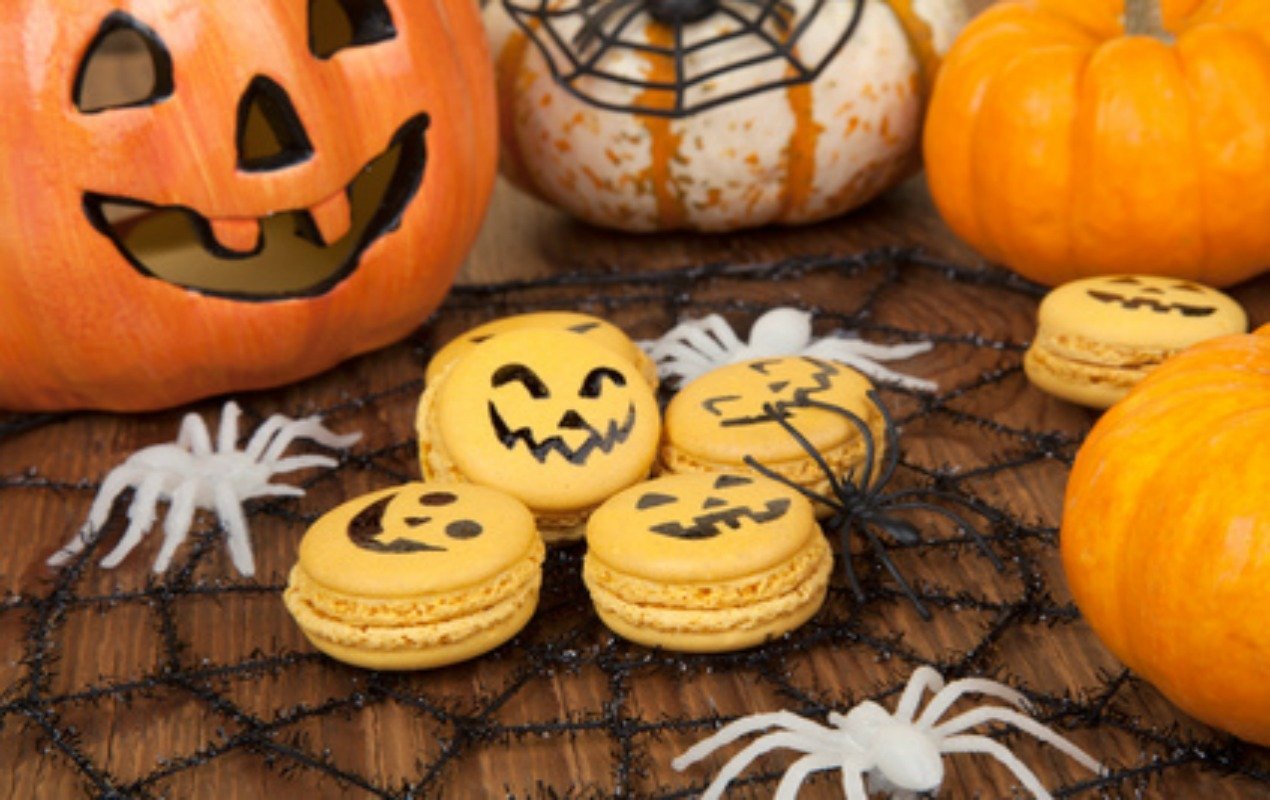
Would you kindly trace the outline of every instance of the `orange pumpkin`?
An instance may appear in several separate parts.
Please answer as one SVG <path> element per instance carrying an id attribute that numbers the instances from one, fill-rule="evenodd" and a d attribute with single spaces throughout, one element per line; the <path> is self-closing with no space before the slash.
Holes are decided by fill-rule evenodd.
<path id="1" fill-rule="evenodd" d="M 1270 745 L 1270 324 L 1253 333 L 1220 338 L 1196 346 L 1168 360 L 1098 421 L 1077 454 L 1067 487 L 1060 538 L 1063 565 L 1073 598 L 1095 632 L 1117 657 L 1160 689 L 1172 702 L 1194 717 L 1255 743 Z"/>
<path id="2" fill-rule="evenodd" d="M 494 181 L 497 141 L 492 67 L 477 8 L 470 0 L 168 0 L 84 0 L 72 4 L 14 0 L 0 4 L 0 26 L 16 40 L 0 50 L 0 97 L 12 108 L 0 130 L 0 343 L 0 407 L 15 409 L 97 408 L 127 410 L 165 407 L 212 394 L 281 384 L 316 373 L 349 356 L 390 343 L 416 327 L 444 296 L 479 227 Z"/>
<path id="3" fill-rule="evenodd" d="M 971 21 L 951 48 L 936 83 L 923 136 L 930 195 L 951 229 L 985 256 L 1050 286 L 1086 276 L 1115 273 L 1157 273 L 1225 287 L 1270 268 L 1270 73 L 1270 4 L 1262 0 L 1004 0 Z"/>

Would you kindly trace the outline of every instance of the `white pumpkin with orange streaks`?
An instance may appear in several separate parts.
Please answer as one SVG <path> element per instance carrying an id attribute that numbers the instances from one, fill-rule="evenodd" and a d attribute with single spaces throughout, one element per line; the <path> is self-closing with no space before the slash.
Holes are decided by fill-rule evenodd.
<path id="1" fill-rule="evenodd" d="M 593 224 L 632 231 L 687 229 L 725 231 L 774 223 L 797 224 L 827 219 L 858 207 L 911 174 L 920 162 L 918 144 L 927 91 L 940 58 L 965 19 L 961 0 L 867 0 L 857 30 L 814 81 L 776 88 L 676 118 L 606 109 L 575 96 L 557 83 L 540 49 L 511 18 L 500 0 L 491 0 L 485 11 L 486 26 L 498 63 L 503 171 L 516 185 Z M 854 2 L 829 0 L 798 42 L 797 54 L 809 62 L 823 61 L 853 12 Z M 702 82 L 687 98 L 694 106 L 744 87 L 779 80 L 790 65 L 779 58 Z M 597 68 L 644 82 L 673 82 L 670 60 L 631 49 L 609 49 L 598 59 Z M 606 102 L 668 108 L 669 95 L 607 82 L 601 88 Z M 736 64 L 760 51 L 747 52 L 754 39 L 738 38 L 688 56 L 700 73 L 709 57 Z M 627 27 L 625 37 L 668 48 L 674 30 L 642 12 Z M 733 24 L 726 15 L 716 14 L 682 28 L 687 46 L 726 35 Z M 592 76 L 581 76 L 572 85 L 586 95 L 599 85 Z M 813 0 L 793 0 L 792 29 Z M 544 35 L 546 46 L 559 47 Z"/>

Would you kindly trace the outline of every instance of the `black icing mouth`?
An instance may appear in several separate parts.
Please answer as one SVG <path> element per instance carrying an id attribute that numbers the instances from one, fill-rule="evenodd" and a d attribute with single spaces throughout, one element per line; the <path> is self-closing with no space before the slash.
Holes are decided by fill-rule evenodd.
<path id="1" fill-rule="evenodd" d="M 757 524 L 761 524 L 781 518 L 790 509 L 791 501 L 786 498 L 777 498 L 767 502 L 765 510 L 755 511 L 746 506 L 735 507 L 694 517 L 692 525 L 687 526 L 679 522 L 669 522 L 651 526 L 650 530 L 655 533 L 679 539 L 694 540 L 712 538 L 721 534 L 724 528 L 735 530 L 740 527 L 742 521 L 747 519 Z"/>
<path id="2" fill-rule="evenodd" d="M 1212 315 L 1217 309 L 1211 306 L 1196 306 L 1180 303 L 1163 303 L 1153 298 L 1147 297 L 1127 297 L 1115 293 L 1092 290 L 1087 290 L 1088 295 L 1099 302 L 1118 305 L 1129 310 L 1144 308 L 1156 313 L 1167 314 L 1174 310 L 1187 317 L 1204 317 Z"/>
<path id="3" fill-rule="evenodd" d="M 429 116 L 423 112 L 409 119 L 394 134 L 386 149 L 369 161 L 343 189 L 349 205 L 349 228 L 333 241 L 326 242 L 309 208 L 290 209 L 248 222 L 259 226 L 254 247 L 240 251 L 228 249 L 214 235 L 212 220 L 185 206 L 158 206 L 135 199 L 87 192 L 83 198 L 84 212 L 92 225 L 111 240 L 124 258 L 144 275 L 210 295 L 241 300 L 270 301 L 325 294 L 355 271 L 366 248 L 399 225 L 403 214 L 422 184 L 427 159 L 425 137 Z M 168 247 L 149 247 L 145 242 L 165 242 Z M 328 204 L 334 197 L 320 200 L 310 209 Z"/>
<path id="4" fill-rule="evenodd" d="M 606 431 L 601 431 L 583 420 L 576 412 L 568 411 L 558 424 L 559 428 L 585 430 L 589 435 L 578 447 L 572 448 L 557 434 L 538 442 L 528 427 L 522 427 L 513 431 L 491 401 L 488 405 L 491 424 L 497 438 L 509 450 L 514 450 L 518 442 L 522 443 L 535 460 L 543 464 L 553 451 L 570 463 L 583 466 L 595 450 L 608 453 L 627 440 L 634 427 L 636 419 L 634 404 L 629 404 L 625 418 L 620 424 L 615 420 L 610 420 Z"/>

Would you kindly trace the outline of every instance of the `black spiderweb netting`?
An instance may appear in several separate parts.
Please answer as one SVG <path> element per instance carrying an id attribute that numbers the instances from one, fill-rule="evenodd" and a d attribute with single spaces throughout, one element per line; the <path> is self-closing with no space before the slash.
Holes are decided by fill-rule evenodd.
<path id="1" fill-rule="evenodd" d="M 546 0 L 502 0 L 504 11 L 537 47 L 557 84 L 583 101 L 601 108 L 667 117 L 685 116 L 768 91 L 815 80 L 849 42 L 859 24 L 865 4 L 856 0 L 809 0 L 797 3 L 780 0 L 580 0 L 555 4 Z M 658 19 L 662 23 L 650 33 L 649 19 Z"/>
<path id="2" fill-rule="evenodd" d="M 37 462 L 0 472 L 0 524 L 7 544 L 0 631 L 0 784 L 49 787 L 47 796 L 144 797 L 219 797 L 691 797 L 703 789 L 723 762 L 719 757 L 677 774 L 670 760 L 727 719 L 784 708 L 816 720 L 870 698 L 892 707 L 914 667 L 929 663 L 949 678 L 982 674 L 1014 685 L 1033 701 L 1035 716 L 1108 764 L 1112 773 L 1099 778 L 1023 733 L 991 728 L 1058 797 L 1270 797 L 1270 753 L 1188 720 L 1098 646 L 1065 592 L 1056 552 L 1058 511 L 1065 474 L 1091 418 L 1083 411 L 1037 403 L 1020 372 L 1026 342 L 1010 334 L 1033 310 L 1041 289 L 1004 273 L 966 268 L 909 251 L 881 250 L 851 256 L 632 274 L 581 272 L 535 281 L 456 289 L 438 314 L 409 340 L 294 387 L 235 397 L 244 408 L 243 438 L 270 413 L 322 414 L 328 428 L 365 435 L 333 468 L 289 475 L 307 496 L 247 503 L 258 577 L 242 580 L 231 568 L 215 517 L 202 513 L 172 568 L 160 577 L 148 573 L 161 537 L 155 530 L 118 570 L 102 570 L 97 548 L 58 573 L 40 565 L 80 524 L 104 473 L 140 446 L 174 439 L 181 414 L 192 409 L 214 423 L 220 400 L 166 413 L 113 419 L 116 440 L 93 440 L 96 415 L 0 416 L 0 449 L 36 453 L 77 440 L 84 451 L 75 474 L 52 474 Z M 765 646 L 731 655 L 684 656 L 633 646 L 609 634 L 594 615 L 580 578 L 580 545 L 549 554 L 540 608 L 513 642 L 469 663 L 428 672 L 378 673 L 344 666 L 314 652 L 288 617 L 279 596 L 305 526 L 343 499 L 418 478 L 413 423 L 423 366 L 441 344 L 470 327 L 503 314 L 566 307 L 605 316 L 638 338 L 654 338 L 682 319 L 722 312 L 742 332 L 763 311 L 778 304 L 815 309 L 817 333 L 847 328 L 878 342 L 930 341 L 932 352 L 891 366 L 939 382 L 932 395 L 882 387 L 881 396 L 902 430 L 896 487 L 931 487 L 954 496 L 1001 566 L 940 515 L 908 515 L 922 541 L 889 544 L 889 553 L 931 614 L 924 621 L 867 548 L 850 553 L 865 595 L 860 602 L 837 569 L 826 604 L 808 625 Z M 943 797 L 1007 797 L 1020 790 L 1009 772 L 984 756 L 947 756 Z M 794 756 L 786 751 L 762 757 L 743 774 L 728 797 L 768 797 Z M 842 796 L 836 773 L 809 780 L 802 797 Z M 123 531 L 125 494 L 104 533 L 107 545 Z M 36 516 L 65 525 L 36 531 L 21 522 Z M 943 309 L 976 308 L 973 325 Z"/>

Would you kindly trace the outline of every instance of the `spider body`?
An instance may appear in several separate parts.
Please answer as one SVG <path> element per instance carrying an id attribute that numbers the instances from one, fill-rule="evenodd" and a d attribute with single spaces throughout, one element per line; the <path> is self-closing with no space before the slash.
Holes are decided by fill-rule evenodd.
<path id="1" fill-rule="evenodd" d="M 155 573 L 166 570 L 176 550 L 188 534 L 197 508 L 214 511 L 226 532 L 229 552 L 235 568 L 246 577 L 255 573 L 243 503 L 249 499 L 267 496 L 303 496 L 303 489 L 269 482 L 273 475 L 305 468 L 335 466 L 335 459 L 320 455 L 283 456 L 285 451 L 297 438 L 306 438 L 330 447 L 345 448 L 359 439 L 361 434 L 338 435 L 324 428 L 316 416 L 297 420 L 280 415 L 271 416 L 258 428 L 242 451 L 237 448 L 239 408 L 232 400 L 224 406 L 215 446 L 204 420 L 194 413 L 185 415 L 176 442 L 153 445 L 139 450 L 107 474 L 91 507 L 87 520 L 73 538 L 47 561 L 52 566 L 61 566 L 92 542 L 106 522 L 115 500 L 128 488 L 135 491 L 127 512 L 129 524 L 116 547 L 100 561 L 103 567 L 115 568 L 138 544 L 156 520 L 158 502 L 170 503 L 164 526 L 164 540 L 153 566 Z"/>
<path id="2" fill-rule="evenodd" d="M 777 729 L 761 736 L 728 760 L 701 796 L 702 800 L 719 800 L 729 783 L 760 755 L 776 749 L 790 749 L 804 753 L 781 778 L 774 800 L 793 800 L 803 781 L 816 771 L 839 769 L 846 800 L 867 800 L 871 790 L 902 800 L 913 800 L 919 793 L 936 791 L 944 781 L 943 755 L 961 753 L 979 753 L 991 756 L 1007 767 L 1038 800 L 1051 800 L 1051 796 L 1030 769 L 1000 742 L 969 730 L 989 722 L 1009 724 L 1057 748 L 1093 772 L 1101 774 L 1104 768 L 1084 751 L 1015 708 L 994 705 L 980 706 L 941 723 L 940 719 L 957 700 L 970 692 L 995 697 L 1026 711 L 1030 706 L 1020 693 L 1000 683 L 979 678 L 961 679 L 946 685 L 940 673 L 924 665 L 912 673 L 893 715 L 875 701 L 864 701 L 844 715 L 833 711 L 827 716 L 831 726 L 822 726 L 785 710 L 736 719 L 671 762 L 679 772 L 749 733 Z M 927 689 L 935 693 L 919 716 L 918 704 Z"/>
<path id="3" fill-rule="evenodd" d="M 741 340 L 722 316 L 715 314 L 678 324 L 656 341 L 642 343 L 656 364 L 663 380 L 676 381 L 682 386 L 709 370 L 740 361 L 758 358 L 800 355 L 836 361 L 847 365 L 872 378 L 916 391 L 933 391 L 938 387 L 932 382 L 892 371 L 877 362 L 906 358 L 929 351 L 932 344 L 925 342 L 890 345 L 874 344 L 850 336 L 833 336 L 813 340 L 811 313 L 793 308 L 775 308 L 761 315 L 752 325 L 747 342 Z"/>

